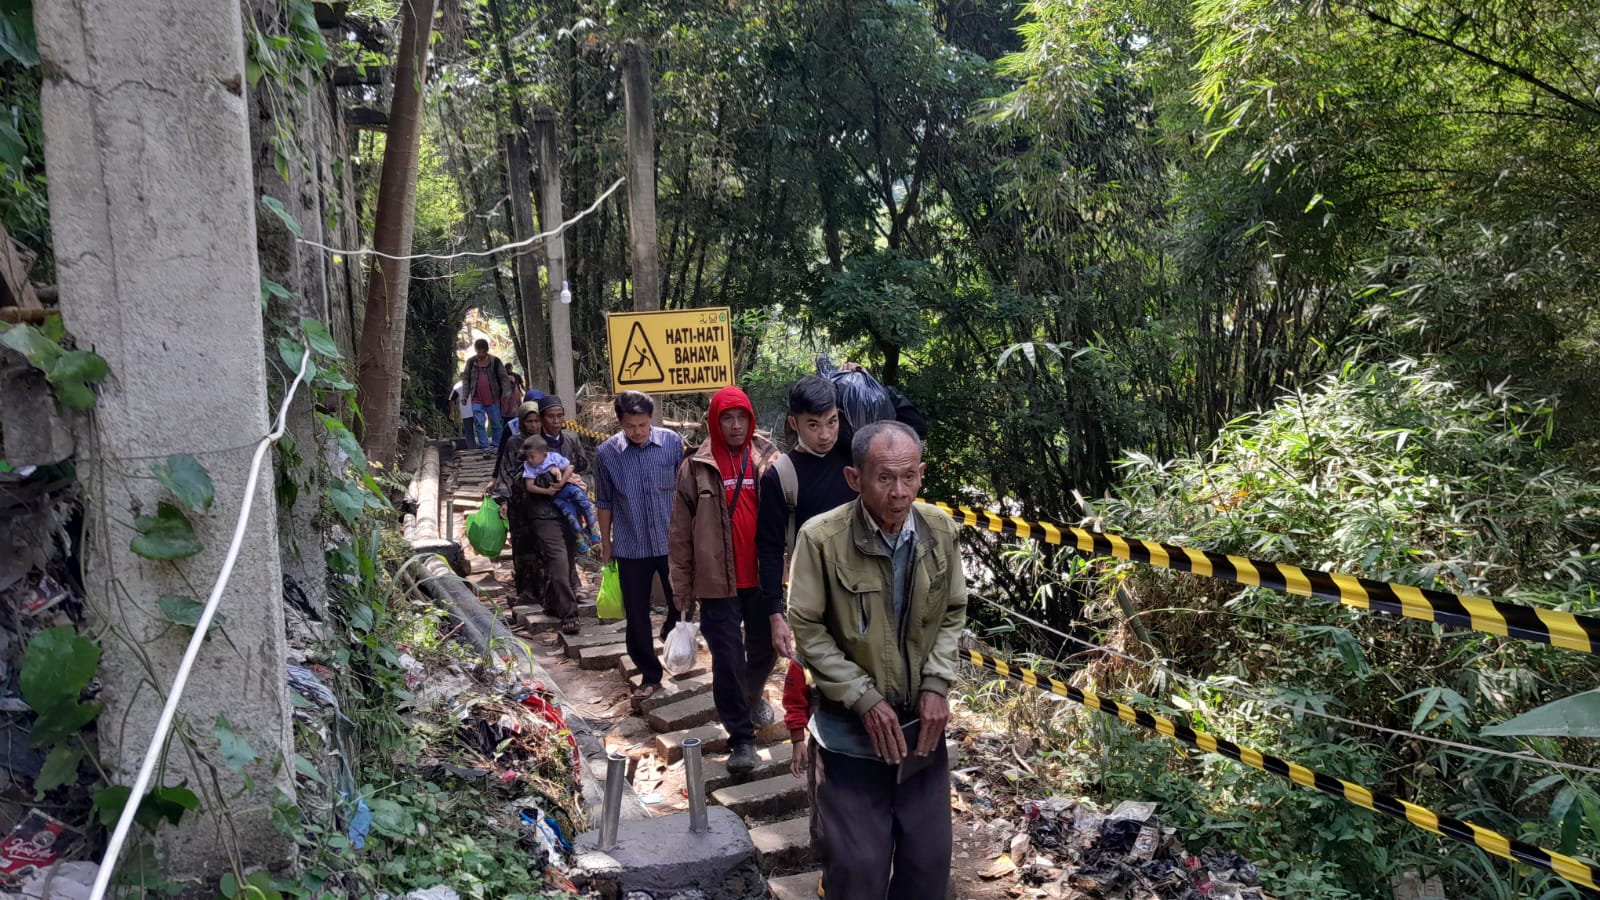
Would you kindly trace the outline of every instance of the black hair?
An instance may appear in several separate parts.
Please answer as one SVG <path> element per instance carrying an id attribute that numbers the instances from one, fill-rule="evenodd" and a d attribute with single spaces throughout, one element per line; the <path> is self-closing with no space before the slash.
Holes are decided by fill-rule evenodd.
<path id="1" fill-rule="evenodd" d="M 818 375 L 809 375 L 798 379 L 790 389 L 788 401 L 788 411 L 790 415 L 822 415 L 839 408 L 838 387 L 828 378 Z"/>
<path id="2" fill-rule="evenodd" d="M 489 342 L 485 339 L 481 338 L 474 341 L 474 348 L 476 349 L 487 350 L 489 346 Z"/>
<path id="3" fill-rule="evenodd" d="M 897 434 L 916 445 L 919 457 L 923 448 L 921 439 L 911 427 L 893 420 L 872 422 L 855 432 L 851 442 L 852 464 L 857 470 L 863 469 L 873 441 L 886 433 Z"/>
<path id="4" fill-rule="evenodd" d="M 530 434 L 525 435 L 520 447 L 520 452 L 525 453 L 530 450 L 534 450 L 538 452 L 548 452 L 549 448 L 548 443 L 541 434 Z"/>
<path id="5" fill-rule="evenodd" d="M 633 390 L 623 392 L 617 396 L 614 402 L 614 411 L 619 420 L 624 416 L 641 414 L 650 415 L 654 414 L 655 405 L 652 397 L 645 392 Z"/>

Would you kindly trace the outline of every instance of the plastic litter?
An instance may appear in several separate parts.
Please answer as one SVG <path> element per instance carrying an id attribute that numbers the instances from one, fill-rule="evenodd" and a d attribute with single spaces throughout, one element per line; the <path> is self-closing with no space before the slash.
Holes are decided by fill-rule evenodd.
<path id="1" fill-rule="evenodd" d="M 668 673 L 675 676 L 683 675 L 693 669 L 697 660 L 697 647 L 696 640 L 699 633 L 699 623 L 679 621 L 668 636 L 663 648 L 662 667 Z"/>

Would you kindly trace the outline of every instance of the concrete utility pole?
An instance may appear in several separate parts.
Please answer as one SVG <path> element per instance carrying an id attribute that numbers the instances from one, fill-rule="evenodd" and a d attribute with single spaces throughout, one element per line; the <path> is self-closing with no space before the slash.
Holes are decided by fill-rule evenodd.
<path id="1" fill-rule="evenodd" d="M 45 67 L 42 108 L 51 215 L 63 318 L 79 344 L 106 357 L 111 374 L 78 447 L 87 503 L 84 553 L 90 612 L 102 630 L 100 754 L 113 782 L 131 785 L 190 632 L 161 618 L 157 599 L 164 594 L 205 597 L 228 547 L 252 456 L 251 440 L 266 433 L 268 404 L 256 239 L 256 212 L 246 111 L 241 6 L 236 0 L 77 0 L 34 4 L 38 43 Z M 156 832 L 171 852 L 167 873 L 217 878 L 234 852 L 244 866 L 284 866 L 291 849 L 268 821 L 276 791 L 293 794 L 292 766 L 280 765 L 292 746 L 271 455 L 254 497 L 254 513 L 223 604 L 227 640 L 208 641 L 184 693 L 179 719 L 209 747 L 211 727 L 221 713 L 251 742 L 263 762 L 246 768 L 254 787 L 217 761 L 216 771 L 229 815 L 208 797 L 213 772 L 194 767 L 180 742 L 172 742 L 162 783 L 186 783 L 203 797 L 203 811 Z M 175 563 L 145 560 L 129 550 L 134 516 L 154 514 L 166 491 L 148 476 L 152 461 L 171 453 L 192 453 L 208 468 L 216 487 L 215 504 L 206 515 L 191 515 L 203 552 Z"/>
<path id="2" fill-rule="evenodd" d="M 516 250 L 514 259 L 519 289 L 522 333 L 528 358 L 526 375 L 529 387 L 549 391 L 551 383 L 550 355 L 544 310 L 539 291 L 539 269 L 535 246 Z M 515 131 L 505 136 L 507 159 L 507 180 L 512 216 L 513 240 L 524 240 L 535 234 L 532 195 L 532 159 L 526 135 Z"/>
<path id="3" fill-rule="evenodd" d="M 661 287 L 655 202 L 656 183 L 652 93 L 649 48 L 633 41 L 624 42 L 622 54 L 625 101 L 630 243 L 635 310 L 657 310 L 661 304 Z"/>
<path id="4" fill-rule="evenodd" d="M 544 240 L 550 296 L 551 357 L 557 393 L 567 405 L 568 413 L 576 415 L 576 396 L 570 318 L 570 304 L 562 302 L 561 295 L 567 286 L 564 234 L 556 234 Z M 545 107 L 535 114 L 534 135 L 537 146 L 541 202 L 542 231 L 554 231 L 564 221 L 562 207 L 562 186 L 556 128 L 557 124 L 555 112 Z"/>

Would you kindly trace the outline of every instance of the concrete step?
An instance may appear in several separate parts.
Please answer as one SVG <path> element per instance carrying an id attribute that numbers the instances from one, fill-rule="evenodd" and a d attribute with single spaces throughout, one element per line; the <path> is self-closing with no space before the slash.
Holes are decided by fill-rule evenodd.
<path id="1" fill-rule="evenodd" d="M 709 658 L 703 658 L 694 668 L 680 676 L 674 676 L 669 673 L 664 673 L 664 680 L 682 680 L 702 675 L 710 671 L 710 665 Z M 640 671 L 630 658 L 624 657 L 619 665 L 624 677 L 630 681 L 636 681 Z M 661 646 L 658 642 L 655 646 L 658 661 L 661 654 Z"/>
<path id="2" fill-rule="evenodd" d="M 708 691 L 656 709 L 647 715 L 647 721 L 653 731 L 661 733 L 685 730 L 717 720 L 717 711 L 712 694 Z"/>
<path id="3" fill-rule="evenodd" d="M 749 834 L 756 848 L 762 873 L 769 874 L 775 870 L 800 868 L 811 864 L 810 815 L 806 814 L 753 829 Z"/>
<path id="4" fill-rule="evenodd" d="M 727 748 L 727 733 L 720 724 L 714 723 L 687 730 L 657 735 L 656 742 L 657 752 L 670 764 L 682 759 L 684 741 L 693 738 L 699 738 L 702 742 L 702 753 L 721 751 Z"/>
<path id="5" fill-rule="evenodd" d="M 768 884 L 773 900 L 816 900 L 821 896 L 818 891 L 821 875 L 821 871 L 813 871 L 770 880 Z"/>
<path id="6" fill-rule="evenodd" d="M 567 656 L 576 660 L 581 649 L 614 644 L 626 640 L 620 630 L 603 626 L 581 631 L 576 635 L 562 635 L 560 640 Z"/>
<path id="7" fill-rule="evenodd" d="M 807 806 L 806 785 L 805 781 L 784 773 L 768 778 L 729 786 L 713 792 L 711 798 L 714 803 L 731 809 L 745 819 L 756 817 L 772 818 Z"/>
<path id="8" fill-rule="evenodd" d="M 739 777 L 739 781 L 760 780 L 787 773 L 792 762 L 793 744 L 786 742 L 756 749 L 757 766 L 750 774 Z M 715 759 L 706 759 L 703 764 L 703 776 L 708 794 L 734 784 L 736 778 L 726 770 L 726 756 Z"/>
<path id="9" fill-rule="evenodd" d="M 521 606 L 514 609 L 514 614 L 523 631 L 530 635 L 536 635 L 558 631 L 560 626 L 560 620 L 544 614 L 539 608 L 530 606 Z"/>
<path id="10" fill-rule="evenodd" d="M 575 658 L 582 669 L 596 671 L 615 668 L 621 658 L 626 656 L 626 646 L 622 643 L 618 642 L 599 646 L 585 647 L 578 649 L 576 658 L 569 654 L 569 658 Z"/>
<path id="11" fill-rule="evenodd" d="M 708 673 L 685 679 L 664 678 L 661 686 L 654 695 L 638 704 L 640 712 L 647 714 L 668 705 L 677 703 L 692 697 L 708 694 L 711 689 L 711 678 Z"/>

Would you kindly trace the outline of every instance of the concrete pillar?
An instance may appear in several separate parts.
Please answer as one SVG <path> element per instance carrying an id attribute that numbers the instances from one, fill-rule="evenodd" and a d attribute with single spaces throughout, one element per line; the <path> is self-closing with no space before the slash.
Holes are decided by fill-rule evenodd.
<path id="1" fill-rule="evenodd" d="M 42 106 L 51 211 L 64 321 L 79 343 L 106 357 L 111 373 L 79 447 L 87 502 L 86 585 L 103 646 L 99 748 L 112 780 L 130 784 L 190 632 L 159 617 L 158 596 L 205 594 L 220 567 L 240 505 L 252 447 L 268 426 L 256 238 L 256 209 L 246 117 L 241 10 L 237 0 L 53 0 L 34 5 L 39 48 L 46 70 Z M 290 765 L 274 768 L 291 744 L 277 533 L 270 466 L 259 481 L 252 520 L 222 608 L 228 640 L 209 640 L 184 694 L 179 721 L 210 753 L 212 724 L 221 713 L 249 738 L 263 761 L 249 768 L 254 787 L 214 759 L 226 803 L 218 802 L 209 772 L 196 768 L 177 740 L 168 755 L 165 783 L 185 782 L 203 798 L 204 814 L 160 831 L 170 871 L 213 879 L 227 869 L 230 853 L 247 865 L 284 866 L 290 849 L 267 821 L 276 791 L 293 793 Z M 208 467 L 217 489 L 210 514 L 192 516 L 205 551 L 178 563 L 146 561 L 128 550 L 133 516 L 153 513 L 164 490 L 147 476 L 153 457 L 189 451 Z"/>

